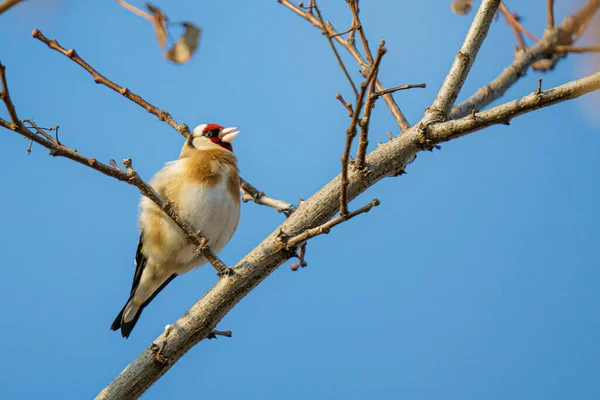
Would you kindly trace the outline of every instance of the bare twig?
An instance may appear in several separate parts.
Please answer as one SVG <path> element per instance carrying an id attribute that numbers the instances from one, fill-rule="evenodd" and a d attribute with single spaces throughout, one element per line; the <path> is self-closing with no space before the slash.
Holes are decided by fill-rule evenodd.
<path id="1" fill-rule="evenodd" d="M 512 29 L 517 41 L 517 49 L 519 49 L 523 50 L 527 48 L 527 46 L 524 39 L 523 33 L 518 27 L 513 24 L 508 23 L 511 29 Z M 519 22 L 520 18 L 516 13 L 512 13 L 513 17 Z"/>
<path id="2" fill-rule="evenodd" d="M 154 22 L 154 19 L 152 15 L 128 3 L 123 0 L 116 0 L 116 2 L 129 11 L 133 13 L 146 19 L 151 22 Z"/>
<path id="3" fill-rule="evenodd" d="M 359 118 L 359 114 L 362 110 L 365 96 L 372 79 L 375 79 L 377 72 L 377 68 L 372 68 L 366 80 L 361 85 L 361 89 L 356 102 L 350 125 L 346 132 L 346 140 L 344 152 L 341 158 L 342 166 L 340 193 L 340 215 L 344 216 L 348 214 L 348 200 L 347 196 L 348 176 L 348 167 L 352 142 L 356 134 L 357 130 L 356 126 Z M 385 42 L 381 41 L 378 53 L 378 59 L 377 64 L 379 64 L 381 58 L 386 51 L 384 46 Z"/>
<path id="4" fill-rule="evenodd" d="M 370 65 L 362 56 L 355 46 L 353 40 L 346 40 L 338 34 L 331 24 L 327 24 L 327 29 L 331 37 L 337 41 L 342 47 L 344 47 L 357 62 L 360 65 L 362 76 L 367 77 Z M 391 94 L 383 94 L 383 99 L 387 105 L 396 121 L 401 131 L 409 129 L 410 125 Z M 292 3 L 288 0 L 276 0 L 281 4 L 285 6 L 309 22 L 320 30 L 324 29 L 318 19 L 311 14 L 304 11 Z M 381 91 L 387 90 L 379 80 L 376 83 L 376 90 Z"/>
<path id="5" fill-rule="evenodd" d="M 222 331 L 216 330 L 212 330 L 207 336 L 206 338 L 209 339 L 217 339 L 217 336 L 232 337 L 232 333 L 230 330 Z"/>
<path id="6" fill-rule="evenodd" d="M 32 36 L 44 43 L 50 48 L 68 57 L 83 68 L 92 75 L 95 83 L 102 84 L 127 98 L 142 107 L 147 111 L 157 117 L 160 121 L 164 121 L 184 137 L 188 136 L 190 132 L 189 127 L 185 124 L 178 124 L 167 111 L 159 109 L 138 95 L 132 92 L 128 89 L 119 85 L 102 75 L 81 58 L 74 49 L 67 50 L 60 45 L 55 39 L 49 39 L 43 35 L 43 33 L 37 29 L 32 31 Z"/>
<path id="7" fill-rule="evenodd" d="M 352 105 L 350 102 L 346 102 L 341 94 L 337 93 L 335 97 L 336 97 L 346 109 L 348 112 L 348 116 L 351 117 L 352 117 L 353 113 L 354 113 Z"/>
<path id="8" fill-rule="evenodd" d="M 499 11 L 504 15 L 506 19 L 508 24 L 524 34 L 536 42 L 539 41 L 539 38 L 532 34 L 525 28 L 521 24 L 517 18 L 508 10 L 504 3 L 500 3 L 499 7 Z"/>
<path id="9" fill-rule="evenodd" d="M 294 205 L 281 200 L 274 199 L 266 195 L 264 192 L 260 191 L 248 182 L 241 178 L 240 179 L 240 187 L 243 193 L 242 200 L 245 202 L 252 201 L 258 204 L 267 206 L 273 208 L 278 211 L 282 213 L 288 217 L 298 208 Z"/>
<path id="10" fill-rule="evenodd" d="M 547 0 L 547 10 L 548 28 L 550 28 L 554 27 L 555 23 L 554 18 L 554 0 Z"/>
<path id="11" fill-rule="evenodd" d="M 381 96 L 398 91 L 410 89 L 415 88 L 426 88 L 426 84 L 424 83 L 420 83 L 422 84 L 409 84 L 398 86 L 380 91 L 377 91 L 372 94 L 377 97 Z"/>
<path id="12" fill-rule="evenodd" d="M 80 57 L 74 49 L 68 50 L 64 48 L 54 39 L 51 40 L 44 36 L 43 33 L 36 29 L 32 32 L 32 36 L 46 44 L 52 49 L 68 57 L 91 74 L 95 82 L 106 86 L 142 107 L 155 116 L 161 121 L 165 122 L 181 135 L 186 137 L 191 133 L 187 124 L 180 124 L 171 116 L 169 112 L 158 108 L 138 95 L 112 81 L 101 74 Z M 295 207 L 293 205 L 267 197 L 261 198 L 255 196 L 258 191 L 240 176 L 241 188 L 252 195 L 252 200 L 257 203 L 270 206 L 287 215 L 294 211 Z M 241 185 L 246 185 L 245 188 Z"/>
<path id="13" fill-rule="evenodd" d="M 368 212 L 372 208 L 379 205 L 380 203 L 378 199 L 374 199 L 368 204 L 358 209 L 343 216 L 341 215 L 317 227 L 309 229 L 298 235 L 288 240 L 287 243 L 288 248 L 295 248 L 300 244 L 305 242 L 311 238 L 323 234 L 328 234 L 333 227 L 358 215 Z"/>
<path id="14" fill-rule="evenodd" d="M 21 122 L 18 117 L 16 110 L 12 102 L 6 79 L 5 70 L 6 67 L 0 63 L 0 85 L 1 89 L 0 94 L 0 98 L 4 103 L 8 112 L 10 118 L 15 128 L 19 128 L 21 126 Z"/>
<path id="15" fill-rule="evenodd" d="M 365 105 L 363 115 L 359 122 L 360 130 L 360 135 L 357 153 L 356 165 L 358 169 L 363 169 L 368 144 L 368 135 L 371 113 L 376 101 L 378 97 L 374 95 L 375 89 L 375 82 L 377 79 L 380 63 L 383 55 L 386 51 L 384 45 L 384 41 L 381 41 L 373 67 L 373 76 L 369 84 L 369 91 Z"/>
<path id="16" fill-rule="evenodd" d="M 600 45 L 596 46 L 567 46 L 559 45 L 554 48 L 556 52 L 560 52 L 581 53 L 594 52 L 600 52 Z"/>
<path id="17" fill-rule="evenodd" d="M 351 86 L 355 95 L 358 96 L 358 91 L 355 84 L 352 79 L 341 58 L 336 48 L 332 38 L 331 34 L 328 30 L 328 28 L 324 21 L 320 10 L 315 0 L 313 2 L 313 7 L 315 10 L 323 33 L 326 37 L 334 53 L 339 64 Z"/>
<path id="18" fill-rule="evenodd" d="M 194 244 L 199 246 L 206 241 L 192 226 L 180 217 L 173 204 L 159 196 L 153 188 L 142 179 L 132 167 L 131 159 L 124 160 L 123 164 L 127 168 L 126 172 L 111 165 L 102 163 L 93 158 L 89 158 L 63 145 L 37 125 L 32 120 L 24 120 L 37 132 L 33 132 L 20 123 L 6 121 L 0 118 L 0 126 L 13 131 L 49 149 L 51 155 L 64 157 L 96 170 L 106 175 L 128 183 L 138 188 L 141 194 L 149 198 L 178 225 Z M 6 80 L 5 67 L 0 64 L 0 79 L 2 86 L 0 97 L 4 102 L 12 117 L 16 117 L 15 107 L 10 98 Z M 221 276 L 227 269 L 225 265 L 208 246 L 204 245 L 199 249 Z"/>
<path id="19" fill-rule="evenodd" d="M 0 3 L 0 15 L 7 11 L 9 9 L 23 1 L 24 0 L 6 0 Z"/>
<path id="20" fill-rule="evenodd" d="M 373 65 L 374 61 L 372 54 L 359 17 L 359 0 L 346 0 L 346 1 L 350 8 L 352 15 L 352 26 L 358 31 L 367 60 L 370 65 Z"/>
<path id="21" fill-rule="evenodd" d="M 427 114 L 439 114 L 434 118 L 446 119 L 463 85 L 480 48 L 487 34 L 489 27 L 500 4 L 500 0 L 483 0 L 481 5 L 467 34 L 463 44 L 455 59 L 455 60 L 434 102 L 430 108 Z"/>
<path id="22" fill-rule="evenodd" d="M 306 261 L 305 262 L 306 250 L 307 242 L 306 242 L 301 245 L 297 255 L 299 261 L 297 263 L 293 263 L 289 268 L 293 271 L 297 271 L 300 267 L 304 268 L 308 265 Z"/>

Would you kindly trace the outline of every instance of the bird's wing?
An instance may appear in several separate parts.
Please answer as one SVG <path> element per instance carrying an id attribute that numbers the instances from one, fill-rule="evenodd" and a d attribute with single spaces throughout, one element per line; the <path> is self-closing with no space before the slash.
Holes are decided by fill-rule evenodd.
<path id="1" fill-rule="evenodd" d="M 147 259 L 143 252 L 143 230 L 140 234 L 134 262 L 136 266 L 136 268 L 134 276 L 130 295 L 135 291 L 140 281 L 145 267 L 147 263 Z"/>

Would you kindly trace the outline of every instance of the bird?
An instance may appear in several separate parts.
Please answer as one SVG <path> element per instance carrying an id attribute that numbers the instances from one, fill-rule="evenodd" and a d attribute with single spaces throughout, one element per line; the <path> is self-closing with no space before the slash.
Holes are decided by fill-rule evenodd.
<path id="1" fill-rule="evenodd" d="M 189 223 L 208 240 L 208 244 L 215 253 L 222 250 L 236 231 L 240 215 L 239 171 L 231 142 L 240 132 L 237 127 L 224 128 L 217 124 L 200 124 L 189 134 L 177 160 L 169 162 L 151 178 L 149 184 L 160 196 L 173 203 L 180 217 Z M 200 252 L 194 251 L 196 247 L 174 221 L 147 197 L 142 196 L 140 202 L 139 222 L 140 234 L 134 261 L 136 266 L 129 298 L 111 326 L 112 331 L 120 330 L 123 337 L 128 338 L 146 306 L 176 277 L 205 264 L 207 260 Z"/>

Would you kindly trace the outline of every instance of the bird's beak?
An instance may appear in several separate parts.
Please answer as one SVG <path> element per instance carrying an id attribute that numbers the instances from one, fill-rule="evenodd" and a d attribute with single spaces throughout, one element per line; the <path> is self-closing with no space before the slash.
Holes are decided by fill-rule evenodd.
<path id="1" fill-rule="evenodd" d="M 225 128 L 221 130 L 219 137 L 223 142 L 231 143 L 234 138 L 238 135 L 239 135 L 240 131 L 237 131 L 238 127 L 228 127 L 230 128 Z"/>

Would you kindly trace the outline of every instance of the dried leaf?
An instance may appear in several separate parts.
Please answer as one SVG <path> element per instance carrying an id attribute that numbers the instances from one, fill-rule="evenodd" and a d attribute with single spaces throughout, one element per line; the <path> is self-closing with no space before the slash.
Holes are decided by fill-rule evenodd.
<path id="1" fill-rule="evenodd" d="M 200 28 L 190 23 L 186 22 L 182 24 L 184 26 L 185 30 L 183 34 L 174 45 L 174 46 L 163 54 L 168 59 L 179 64 L 188 62 L 191 57 L 196 50 L 198 46 L 201 30 Z"/>
<path id="2" fill-rule="evenodd" d="M 455 13 L 459 15 L 464 15 L 470 12 L 472 8 L 472 0 L 453 0 L 450 6 L 451 10 Z"/>
<path id="3" fill-rule="evenodd" d="M 147 9 L 151 12 L 153 17 L 152 20 L 153 25 L 160 47 L 163 48 L 166 46 L 167 30 L 166 26 L 167 18 L 163 12 L 158 8 L 147 2 L 146 5 Z"/>

